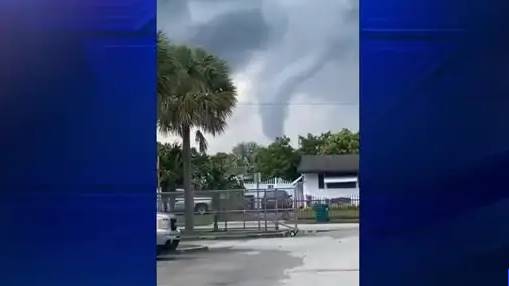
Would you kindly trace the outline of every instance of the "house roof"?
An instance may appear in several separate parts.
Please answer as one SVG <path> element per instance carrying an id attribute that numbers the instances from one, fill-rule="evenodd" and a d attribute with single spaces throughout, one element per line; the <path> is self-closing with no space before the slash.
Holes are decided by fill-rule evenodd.
<path id="1" fill-rule="evenodd" d="M 318 173 L 322 172 L 339 173 L 358 173 L 359 167 L 359 154 L 348 154 L 344 155 L 302 155 L 298 170 L 301 173 Z"/>

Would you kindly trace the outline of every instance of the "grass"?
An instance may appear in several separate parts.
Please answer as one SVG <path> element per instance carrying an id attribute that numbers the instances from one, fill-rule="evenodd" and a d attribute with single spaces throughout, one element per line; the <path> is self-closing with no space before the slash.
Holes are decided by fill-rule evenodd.
<path id="1" fill-rule="evenodd" d="M 194 225 L 196 226 L 200 226 L 213 224 L 214 219 L 213 215 L 209 214 L 204 214 L 206 215 L 194 215 Z M 182 215 L 178 215 L 177 218 L 177 225 L 182 226 L 184 226 L 184 216 Z"/>
<path id="2" fill-rule="evenodd" d="M 334 208 L 329 208 L 329 218 L 332 220 L 358 220 L 359 216 L 359 207 L 336 207 Z M 299 220 L 306 220 L 315 219 L 315 213 L 313 209 L 309 208 L 303 209 L 298 211 Z"/>
<path id="3" fill-rule="evenodd" d="M 346 223 L 359 223 L 359 219 L 336 219 L 332 218 L 327 222 L 330 223 L 339 223 L 337 224 Z M 299 224 L 314 224 L 319 223 L 315 220 L 317 219 L 302 219 L 297 222 Z M 294 221 L 290 221 L 289 223 L 294 223 Z"/>

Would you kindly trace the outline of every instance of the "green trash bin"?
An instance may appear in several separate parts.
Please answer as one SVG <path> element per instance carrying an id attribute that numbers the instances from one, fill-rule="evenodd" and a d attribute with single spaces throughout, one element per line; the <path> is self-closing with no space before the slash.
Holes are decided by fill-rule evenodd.
<path id="1" fill-rule="evenodd" d="M 329 222 L 329 208 L 327 204 L 316 204 L 314 207 L 316 222 L 320 223 Z"/>

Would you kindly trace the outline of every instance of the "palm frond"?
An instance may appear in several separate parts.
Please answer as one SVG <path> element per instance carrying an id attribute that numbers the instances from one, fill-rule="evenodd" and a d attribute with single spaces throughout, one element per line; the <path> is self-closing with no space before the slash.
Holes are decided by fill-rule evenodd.
<path id="1" fill-rule="evenodd" d="M 199 151 L 203 153 L 205 153 L 208 147 L 208 143 L 203 133 L 199 130 L 197 130 L 195 136 L 195 141 L 199 146 Z"/>
<path id="2" fill-rule="evenodd" d="M 158 34 L 158 126 L 160 131 L 164 133 L 172 133 L 181 135 L 182 126 L 195 127 L 213 135 L 221 134 L 226 126 L 226 121 L 231 115 L 236 102 L 236 90 L 229 75 L 229 70 L 226 62 L 208 53 L 204 50 L 170 44 L 164 34 Z"/>

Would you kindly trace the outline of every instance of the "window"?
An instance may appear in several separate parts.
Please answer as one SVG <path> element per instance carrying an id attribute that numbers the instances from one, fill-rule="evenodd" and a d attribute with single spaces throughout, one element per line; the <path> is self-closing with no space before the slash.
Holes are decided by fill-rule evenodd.
<path id="1" fill-rule="evenodd" d="M 356 174 L 334 173 L 318 173 L 318 189 L 325 189 L 326 186 L 328 189 L 347 188 L 357 188 L 357 179 Z"/>
<path id="2" fill-rule="evenodd" d="M 323 189 L 324 187 L 324 174 L 320 173 L 319 175 L 318 173 L 318 187 L 319 189 Z"/>
<path id="3" fill-rule="evenodd" d="M 327 188 L 330 189 L 350 188 L 356 188 L 357 185 L 355 181 L 351 181 L 353 182 L 341 182 L 327 183 Z"/>

